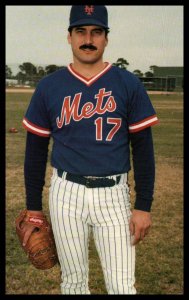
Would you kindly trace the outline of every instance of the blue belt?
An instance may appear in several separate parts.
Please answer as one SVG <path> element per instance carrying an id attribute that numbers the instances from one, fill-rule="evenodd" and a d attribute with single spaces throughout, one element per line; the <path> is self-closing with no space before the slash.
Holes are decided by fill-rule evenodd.
<path id="1" fill-rule="evenodd" d="M 86 186 L 88 188 L 96 188 L 107 187 L 111 187 L 119 183 L 120 181 L 121 176 L 116 176 L 116 180 L 109 178 L 104 177 L 102 178 L 94 178 L 86 177 L 79 175 L 72 174 L 70 173 L 66 173 L 66 180 L 79 184 Z M 58 176 L 62 178 L 64 171 L 63 171 L 59 169 L 57 170 Z"/>

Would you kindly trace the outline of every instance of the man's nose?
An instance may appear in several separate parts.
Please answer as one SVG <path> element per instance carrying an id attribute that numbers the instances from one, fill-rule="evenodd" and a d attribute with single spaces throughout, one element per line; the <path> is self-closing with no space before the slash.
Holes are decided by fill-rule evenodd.
<path id="1" fill-rule="evenodd" d="M 85 37 L 85 44 L 90 44 L 94 41 L 93 40 L 91 32 L 86 32 Z"/>

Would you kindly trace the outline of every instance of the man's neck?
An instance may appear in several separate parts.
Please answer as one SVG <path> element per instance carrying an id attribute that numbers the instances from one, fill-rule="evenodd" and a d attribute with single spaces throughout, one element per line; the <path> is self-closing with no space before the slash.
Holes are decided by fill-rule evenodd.
<path id="1" fill-rule="evenodd" d="M 99 62 L 94 64 L 90 63 L 81 63 L 76 61 L 75 60 L 73 64 L 72 62 L 72 68 L 75 69 L 73 70 L 86 78 L 91 78 L 102 71 L 105 67 L 106 65 L 107 64 L 102 61 Z"/>

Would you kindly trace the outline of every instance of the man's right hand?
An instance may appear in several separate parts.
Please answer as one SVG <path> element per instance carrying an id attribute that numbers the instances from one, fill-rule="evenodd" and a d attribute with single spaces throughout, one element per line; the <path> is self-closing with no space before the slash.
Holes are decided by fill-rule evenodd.
<path id="1" fill-rule="evenodd" d="M 21 229 L 23 230 L 24 236 L 23 241 L 23 245 L 24 247 L 27 243 L 32 233 L 32 232 L 36 230 L 36 226 L 35 225 L 23 222 L 20 227 L 21 227 Z M 43 212 L 41 211 L 34 211 L 28 210 L 28 213 L 36 214 L 34 215 L 41 217 L 39 216 L 43 216 Z"/>

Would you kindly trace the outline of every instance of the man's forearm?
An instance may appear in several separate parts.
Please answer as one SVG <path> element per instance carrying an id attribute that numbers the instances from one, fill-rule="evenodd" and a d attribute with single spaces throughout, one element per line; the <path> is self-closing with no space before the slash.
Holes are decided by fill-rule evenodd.
<path id="1" fill-rule="evenodd" d="M 152 203 L 153 197 L 154 188 L 155 174 L 155 166 L 154 155 L 152 135 L 151 129 L 150 127 L 136 133 L 131 134 L 131 140 L 133 159 L 134 175 L 135 183 L 136 199 L 134 208 L 140 210 L 146 211 L 150 211 Z"/>
<path id="2" fill-rule="evenodd" d="M 25 155 L 24 170 L 25 185 L 26 193 L 26 206 L 28 210 L 38 211 L 42 210 L 42 194 L 43 188 L 45 181 L 46 163 L 47 163 L 48 152 L 49 138 L 44 138 L 33 134 L 29 132 L 27 134 Z"/>

